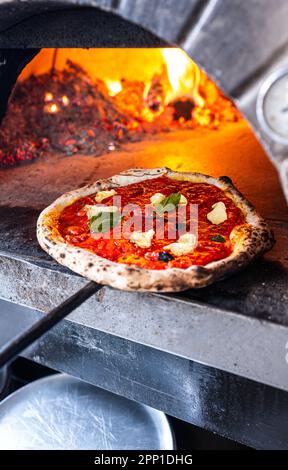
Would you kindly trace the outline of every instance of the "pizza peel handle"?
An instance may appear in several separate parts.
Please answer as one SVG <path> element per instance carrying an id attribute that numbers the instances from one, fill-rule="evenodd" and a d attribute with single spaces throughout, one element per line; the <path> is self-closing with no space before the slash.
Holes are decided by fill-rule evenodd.
<path id="1" fill-rule="evenodd" d="M 90 297 L 101 289 L 103 286 L 90 281 L 89 283 L 58 306 L 53 309 L 48 313 L 43 315 L 43 317 L 26 330 L 17 336 L 2 348 L 0 350 L 0 368 L 9 363 L 25 349 L 38 339 L 84 302 Z"/>

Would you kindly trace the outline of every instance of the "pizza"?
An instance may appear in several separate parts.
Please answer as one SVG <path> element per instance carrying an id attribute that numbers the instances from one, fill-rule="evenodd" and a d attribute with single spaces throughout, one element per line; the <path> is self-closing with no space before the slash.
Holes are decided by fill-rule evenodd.
<path id="1" fill-rule="evenodd" d="M 272 248 L 274 241 L 273 234 L 265 221 L 254 208 L 234 186 L 228 177 L 215 178 L 204 174 L 175 172 L 167 168 L 151 169 L 131 169 L 110 178 L 101 180 L 61 196 L 40 214 L 37 226 L 37 236 L 41 247 L 60 263 L 91 280 L 125 290 L 168 292 L 204 287 L 243 268 L 255 258 Z"/>

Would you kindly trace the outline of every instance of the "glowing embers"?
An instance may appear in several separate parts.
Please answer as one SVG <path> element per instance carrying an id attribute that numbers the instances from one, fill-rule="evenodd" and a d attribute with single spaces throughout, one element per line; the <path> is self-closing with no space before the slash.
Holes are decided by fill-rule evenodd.
<path id="1" fill-rule="evenodd" d="M 70 102 L 69 98 L 65 95 L 58 97 L 54 98 L 53 94 L 49 92 L 46 92 L 44 96 L 44 112 L 51 114 L 54 114 L 60 111 L 62 106 L 68 106 Z"/>
<path id="2" fill-rule="evenodd" d="M 121 51 L 121 58 L 116 48 L 114 53 L 110 71 L 106 69 L 97 75 L 97 67 L 105 57 L 103 50 L 90 50 L 88 57 L 69 49 L 60 49 L 53 53 L 53 63 L 47 69 L 47 60 L 38 63 L 39 67 L 21 76 L 21 80 L 17 83 L 5 117 L 0 130 L 0 166 L 10 166 L 26 161 L 30 161 L 52 151 L 61 153 L 68 156 L 73 154 L 97 156 L 115 150 L 124 143 L 144 139 L 145 135 L 185 128 L 194 129 L 200 126 L 217 129 L 222 122 L 238 120 L 239 115 L 232 103 L 222 95 L 216 87 L 200 70 L 182 50 L 174 48 L 168 49 L 153 49 L 149 52 L 150 62 L 141 61 L 141 51 L 136 49 Z M 45 59 L 49 51 L 44 49 L 40 52 L 39 57 Z M 73 62 L 68 59 L 70 53 L 79 63 Z M 120 64 L 126 56 L 126 68 Z M 130 66 L 135 68 L 134 74 L 129 70 Z M 119 76 L 114 76 L 117 69 Z M 139 74 L 139 68 L 144 72 Z"/>
<path id="3" fill-rule="evenodd" d="M 121 82 L 118 81 L 106 80 L 106 85 L 108 89 L 108 94 L 113 97 L 114 96 L 121 92 L 123 88 Z"/>

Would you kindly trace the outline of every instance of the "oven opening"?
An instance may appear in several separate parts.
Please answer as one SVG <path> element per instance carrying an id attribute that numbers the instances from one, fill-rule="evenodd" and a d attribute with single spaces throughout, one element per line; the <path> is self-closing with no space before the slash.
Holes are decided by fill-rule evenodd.
<path id="1" fill-rule="evenodd" d="M 10 206 L 30 206 L 40 209 L 64 192 L 133 167 L 143 167 L 152 168 L 166 166 L 179 171 L 197 171 L 215 176 L 228 175 L 265 217 L 281 219 L 287 216 L 285 203 L 276 172 L 246 121 L 234 105 L 207 76 L 180 48 L 43 49 L 32 53 L 33 57 L 22 70 L 12 91 L 0 129 L 0 161 L 3 184 L 2 204 Z"/>
<path id="2" fill-rule="evenodd" d="M 134 167 L 153 168 L 165 166 L 177 171 L 199 172 L 217 177 L 227 175 L 268 221 L 275 233 L 277 244 L 264 260 L 278 263 L 268 274 L 275 277 L 275 270 L 282 276 L 283 265 L 288 266 L 285 251 L 288 211 L 276 170 L 268 158 L 248 123 L 231 100 L 224 95 L 213 81 L 179 48 L 166 47 L 162 48 L 97 48 L 85 49 L 57 48 L 12 52 L 12 57 L 16 64 L 10 78 L 18 74 L 10 91 L 0 129 L 0 174 L 2 185 L 1 214 L 8 245 L 22 254 L 44 256 L 35 238 L 35 224 L 40 211 L 63 193 Z M 16 242 L 20 232 L 26 243 L 20 247 Z"/>

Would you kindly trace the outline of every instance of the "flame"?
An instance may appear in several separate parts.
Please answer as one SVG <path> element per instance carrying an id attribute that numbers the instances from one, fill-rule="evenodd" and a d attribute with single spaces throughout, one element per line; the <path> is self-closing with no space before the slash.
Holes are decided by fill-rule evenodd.
<path id="1" fill-rule="evenodd" d="M 122 85 L 120 81 L 114 81 L 107 79 L 105 82 L 108 89 L 109 96 L 115 96 L 122 91 Z"/>
<path id="2" fill-rule="evenodd" d="M 201 107 L 204 105 L 204 101 L 199 92 L 199 87 L 201 76 L 200 70 L 195 63 L 191 61 L 191 60 L 183 50 L 176 48 L 165 48 L 160 51 L 162 51 L 162 55 L 166 65 L 170 88 L 166 95 L 166 104 L 172 101 L 176 98 L 184 97 L 184 96 L 193 98 L 195 104 Z"/>
<path id="3" fill-rule="evenodd" d="M 130 131 L 134 125 L 136 130 L 140 124 L 156 122 L 157 126 L 169 128 L 175 124 L 181 126 L 186 127 L 196 123 L 202 126 L 218 126 L 221 121 L 226 119 L 232 121 L 237 118 L 235 109 L 221 93 L 217 87 L 191 59 L 184 51 L 178 48 L 167 48 L 127 49 L 58 49 L 55 71 L 61 74 L 64 70 L 81 75 L 79 71 L 67 68 L 67 63 L 80 65 L 92 85 L 101 91 L 103 98 L 112 101 L 115 108 L 130 118 L 128 125 Z M 44 112 L 51 114 L 69 112 L 69 105 L 73 99 L 73 88 L 70 93 L 63 88 L 57 91 L 52 88 L 44 92 Z M 51 67 L 54 63 L 55 54 L 53 49 L 44 49 L 25 67 L 19 78 L 19 82 L 24 81 L 32 75 L 51 74 Z M 79 96 L 75 102 L 82 104 Z"/>
<path id="4" fill-rule="evenodd" d="M 204 83 L 205 74 L 200 69 L 181 48 L 172 48 L 132 49 L 71 49 L 57 49 L 57 70 L 65 70 L 67 59 L 83 67 L 93 82 L 100 80 L 104 82 L 106 87 L 106 94 L 112 98 L 126 94 L 126 99 L 130 100 L 129 108 L 131 108 L 131 94 L 127 93 L 127 85 L 138 82 L 144 83 L 144 89 L 140 89 L 143 100 L 143 118 L 150 121 L 164 109 L 166 105 L 178 99 L 186 98 L 192 100 L 196 106 L 201 109 L 207 105 L 207 88 L 210 82 Z M 54 49 L 42 49 L 40 53 L 35 57 L 21 73 L 19 80 L 24 80 L 32 74 L 51 73 L 51 67 L 53 63 Z M 164 93 L 155 99 L 156 107 L 149 111 L 149 100 L 151 96 L 150 89 L 154 97 L 157 93 L 155 86 L 155 79 L 158 75 Z M 45 102 L 51 102 L 55 100 L 51 92 L 46 92 Z M 59 106 L 69 106 L 65 103 L 66 97 L 63 102 L 59 101 Z M 219 91 L 215 86 L 216 99 L 219 95 Z M 149 98 L 147 107 L 147 97 Z"/>

